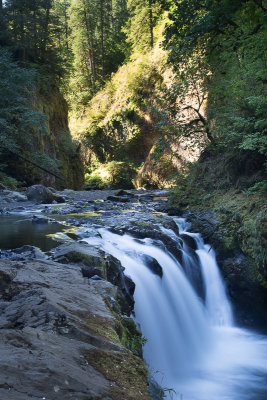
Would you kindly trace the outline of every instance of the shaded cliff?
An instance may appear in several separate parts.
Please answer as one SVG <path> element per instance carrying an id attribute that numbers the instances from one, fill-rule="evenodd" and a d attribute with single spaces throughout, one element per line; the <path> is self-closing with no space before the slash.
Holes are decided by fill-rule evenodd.
<path id="1" fill-rule="evenodd" d="M 1 55 L 2 66 L 6 65 L 8 73 L 1 77 L 1 84 L 5 98 L 1 104 L 1 109 L 0 166 L 0 180 L 8 186 L 25 185 L 40 183 L 58 188 L 68 187 L 75 189 L 81 188 L 83 184 L 83 169 L 81 161 L 79 144 L 73 141 L 68 126 L 68 106 L 58 87 L 51 78 L 46 77 L 46 75 L 38 74 L 32 69 L 19 67 L 16 63 L 11 62 L 7 52 Z M 13 79 L 12 84 L 9 82 Z"/>

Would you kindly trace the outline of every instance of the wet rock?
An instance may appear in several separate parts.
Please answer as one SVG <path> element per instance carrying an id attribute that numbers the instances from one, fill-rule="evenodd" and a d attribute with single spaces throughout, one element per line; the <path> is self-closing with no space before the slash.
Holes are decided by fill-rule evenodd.
<path id="1" fill-rule="evenodd" d="M 197 249 L 197 245 L 195 240 L 192 236 L 185 234 L 181 234 L 180 236 L 186 245 L 187 246 L 192 249 L 195 250 Z"/>
<path id="2" fill-rule="evenodd" d="M 94 247 L 84 243 L 66 243 L 61 245 L 54 249 L 52 257 L 55 261 L 63 257 L 70 263 L 77 264 L 83 268 L 85 276 L 91 273 L 88 271 L 93 271 L 97 270 L 101 271 L 102 276 L 106 276 L 106 265 L 104 257 L 104 253 L 100 251 Z"/>
<path id="3" fill-rule="evenodd" d="M 167 211 L 169 216 L 180 216 L 182 214 L 180 210 L 181 209 L 179 209 L 175 207 L 168 207 Z"/>
<path id="4" fill-rule="evenodd" d="M 195 212 L 187 211 L 183 215 L 191 224 L 191 228 L 190 228 L 192 232 L 197 232 L 201 233 L 205 243 L 211 244 L 216 251 L 222 251 L 224 246 L 223 245 L 222 237 L 221 233 L 217 229 L 218 219 L 213 212 Z"/>
<path id="5" fill-rule="evenodd" d="M 38 224 L 47 224 L 49 221 L 49 219 L 44 217 L 36 216 L 34 215 L 32 219 L 32 222 Z"/>
<path id="6" fill-rule="evenodd" d="M 162 268 L 156 259 L 148 255 L 142 255 L 142 259 L 146 266 L 155 274 L 161 277 L 163 276 L 163 273 Z"/>
<path id="7" fill-rule="evenodd" d="M 107 200 L 114 202 L 121 202 L 123 203 L 130 202 L 130 198 L 126 196 L 109 196 L 108 195 Z"/>
<path id="8" fill-rule="evenodd" d="M 122 397 L 126 400 L 132 398 L 136 399 L 147 398 L 139 393 L 141 387 L 145 394 L 146 382 L 143 370 L 136 388 L 127 387 L 126 375 L 122 385 L 120 378 L 112 380 L 112 386 L 108 378 L 109 369 L 114 370 L 121 368 L 122 359 L 136 371 L 138 367 L 131 353 L 122 347 L 117 333 L 119 322 L 106 305 L 101 293 L 105 293 L 102 281 L 94 281 L 88 285 L 75 267 L 46 261 L 35 261 L 24 263 L 13 262 L 8 260 L 0 261 L 0 305 L 1 309 L 0 330 L 0 383 L 0 398 L 7 400 L 41 399 L 45 398 L 53 400 L 93 400 L 113 398 L 112 387 L 125 391 Z M 101 369 L 95 361 L 105 356 L 107 367 L 101 362 Z M 112 297 L 116 290 L 108 289 L 106 295 Z M 127 390 L 133 390 L 132 397 L 127 396 Z M 140 359 L 139 368 L 143 365 Z"/>
<path id="9" fill-rule="evenodd" d="M 139 195 L 138 198 L 141 203 L 146 203 L 151 202 L 153 201 L 153 197 L 155 196 L 152 195 Z"/>
<path id="10" fill-rule="evenodd" d="M 102 278 L 98 275 L 94 275 L 89 279 L 96 280 L 101 280 Z"/>
<path id="11" fill-rule="evenodd" d="M 24 211 L 26 208 L 22 206 L 19 206 L 14 209 L 12 210 L 15 211 Z"/>
<path id="12" fill-rule="evenodd" d="M 160 212 L 167 212 L 167 205 L 162 202 L 160 203 L 153 204 L 155 205 L 153 207 L 155 211 Z"/>
<path id="13" fill-rule="evenodd" d="M 24 245 L 24 246 L 10 250 L 2 250 L 0 253 L 0 258 L 4 259 L 17 260 L 19 261 L 24 260 L 28 260 L 37 259 L 41 260 L 46 258 L 46 255 L 38 248 L 34 246 L 26 245 Z"/>
<path id="14" fill-rule="evenodd" d="M 1 199 L 7 202 L 15 202 L 15 201 L 19 202 L 24 201 L 22 202 L 27 201 L 27 197 L 24 195 L 18 192 L 5 189 L 0 192 Z"/>
<path id="15" fill-rule="evenodd" d="M 29 201 L 30 200 L 35 201 L 39 203 L 53 203 L 53 201 L 57 202 L 58 203 L 63 203 L 65 202 L 65 198 L 53 192 L 48 188 L 42 185 L 34 185 L 28 188 L 27 187 L 26 195 Z"/>
<path id="16" fill-rule="evenodd" d="M 113 228 L 112 231 L 119 234 L 128 233 L 132 236 L 138 239 L 142 239 L 149 238 L 161 241 L 164 245 L 167 251 L 169 251 L 181 264 L 182 258 L 182 253 L 181 249 L 182 241 L 181 243 L 177 237 L 178 243 L 169 236 L 161 231 L 160 228 L 154 228 L 150 226 L 146 226 L 145 224 L 139 224 L 135 226 L 127 226 L 123 227 Z"/>
<path id="17" fill-rule="evenodd" d="M 6 186 L 0 182 L 0 191 L 5 190 L 7 190 Z"/>
<path id="18" fill-rule="evenodd" d="M 114 196 L 118 197 L 117 196 L 121 197 L 122 196 L 135 197 L 135 194 L 131 192 L 127 191 L 121 189 L 121 190 L 118 191 L 114 193 Z"/>
<path id="19" fill-rule="evenodd" d="M 118 302 L 121 308 L 122 313 L 126 314 L 126 315 L 130 316 L 133 311 L 134 305 L 134 301 L 133 296 L 135 288 L 134 282 L 128 277 L 124 273 L 124 268 L 121 264 L 119 260 L 109 254 L 106 259 L 106 266 L 107 280 L 119 288 L 118 297 Z"/>
<path id="20" fill-rule="evenodd" d="M 237 324 L 250 328 L 257 329 L 266 334 L 267 332 L 267 316 L 266 312 L 267 304 L 267 294 L 266 289 L 259 284 L 254 275 L 253 267 L 241 252 L 237 252 L 236 254 L 229 258 L 220 259 L 219 265 L 227 287 L 227 289 L 233 305 Z"/>
<path id="21" fill-rule="evenodd" d="M 104 277 L 104 273 L 102 269 L 94 267 L 84 266 L 81 269 L 81 270 L 83 277 L 89 278 L 93 278 L 94 276 L 98 276 L 100 278 Z"/>
<path id="22" fill-rule="evenodd" d="M 4 207 L 0 209 L 0 214 L 5 215 L 9 214 L 9 208 L 5 207 Z"/>

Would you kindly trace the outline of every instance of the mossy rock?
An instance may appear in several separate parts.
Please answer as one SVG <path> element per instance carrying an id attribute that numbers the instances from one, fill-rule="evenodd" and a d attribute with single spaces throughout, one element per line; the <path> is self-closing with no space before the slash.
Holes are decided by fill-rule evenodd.
<path id="1" fill-rule="evenodd" d="M 88 353 L 85 357 L 89 364 L 93 366 L 97 370 L 108 380 L 111 382 L 111 396 L 112 400 L 139 400 L 150 399 L 148 392 L 148 372 L 141 359 L 135 356 L 129 351 L 114 352 L 100 349 L 96 349 Z"/>

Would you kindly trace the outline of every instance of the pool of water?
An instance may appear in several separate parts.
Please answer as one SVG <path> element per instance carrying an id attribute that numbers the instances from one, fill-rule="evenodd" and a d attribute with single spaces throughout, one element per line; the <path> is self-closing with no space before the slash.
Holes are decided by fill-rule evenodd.
<path id="1" fill-rule="evenodd" d="M 65 227 L 59 223 L 54 224 L 46 223 L 32 223 L 32 217 L 28 215 L 14 215 L 10 214 L 8 215 L 0 215 L 0 249 L 4 250 L 16 248 L 26 245 L 30 245 L 38 247 L 43 251 L 48 251 L 54 247 L 56 247 L 58 243 L 52 238 L 47 235 L 63 231 Z"/>

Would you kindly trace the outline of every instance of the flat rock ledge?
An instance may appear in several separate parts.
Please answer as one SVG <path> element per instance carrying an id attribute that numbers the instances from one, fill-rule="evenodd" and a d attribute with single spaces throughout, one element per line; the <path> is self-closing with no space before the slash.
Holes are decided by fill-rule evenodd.
<path id="1" fill-rule="evenodd" d="M 112 311 L 108 304 L 108 299 L 116 299 L 117 287 L 104 280 L 95 281 L 83 277 L 78 266 L 45 260 L 12 261 L 5 259 L 0 262 L 0 399 L 12 400 L 130 400 L 149 399 L 147 384 L 147 371 L 141 358 L 136 356 L 123 345 L 126 331 L 119 314 Z"/>

